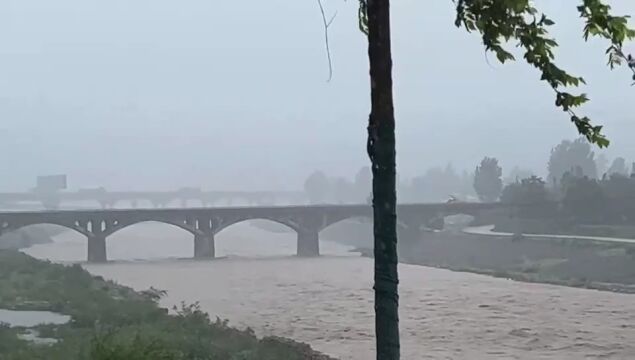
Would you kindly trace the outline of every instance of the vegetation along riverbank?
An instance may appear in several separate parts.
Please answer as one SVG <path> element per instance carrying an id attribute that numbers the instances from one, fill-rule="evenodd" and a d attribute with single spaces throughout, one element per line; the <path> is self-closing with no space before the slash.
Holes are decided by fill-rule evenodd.
<path id="1" fill-rule="evenodd" d="M 163 293 L 159 290 L 153 289 L 140 292 L 91 275 L 78 265 L 68 266 L 38 260 L 16 251 L 4 250 L 0 252 L 0 309 L 23 310 L 44 310 L 70 316 L 71 320 L 63 325 L 43 324 L 31 328 L 13 327 L 7 324 L 0 324 L 0 359 L 7 360 L 67 360 L 71 359 L 112 360 L 179 360 L 183 359 L 274 360 L 327 360 L 331 358 L 313 351 L 309 346 L 286 339 L 269 337 L 258 339 L 250 329 L 238 330 L 229 326 L 227 321 L 217 319 L 212 321 L 196 304 L 188 305 L 184 304 L 172 314 L 158 306 L 157 301 Z"/>

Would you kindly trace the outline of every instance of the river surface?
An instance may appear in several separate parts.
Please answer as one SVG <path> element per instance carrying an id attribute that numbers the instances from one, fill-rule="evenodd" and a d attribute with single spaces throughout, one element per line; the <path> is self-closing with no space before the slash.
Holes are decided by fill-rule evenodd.
<path id="1" fill-rule="evenodd" d="M 4 323 L 14 327 L 32 327 L 43 324 L 64 324 L 71 320 L 69 316 L 46 311 L 28 311 L 16 310 L 0 309 L 0 323 Z"/>
<path id="2" fill-rule="evenodd" d="M 321 241 L 322 257 L 314 259 L 295 258 L 295 234 L 273 233 L 246 223 L 233 226 L 217 236 L 217 255 L 226 257 L 212 261 L 178 260 L 192 255 L 193 241 L 185 232 L 170 226 L 147 223 L 127 228 L 108 239 L 108 256 L 114 263 L 102 265 L 84 265 L 89 271 L 140 290 L 153 287 L 169 291 L 161 303 L 166 306 L 197 302 L 213 317 L 227 319 L 236 327 L 251 327 L 259 335 L 278 335 L 309 343 L 315 349 L 342 359 L 374 359 L 372 260 L 353 256 L 346 246 Z M 555 359 L 561 360 L 598 359 L 635 359 L 635 296 L 547 285 L 523 283 L 477 275 L 410 265 L 400 265 L 400 310 L 403 359 Z M 85 240 L 79 234 L 65 233 L 56 238 L 53 244 L 38 245 L 24 251 L 34 256 L 59 261 L 84 261 L 86 256 Z"/>

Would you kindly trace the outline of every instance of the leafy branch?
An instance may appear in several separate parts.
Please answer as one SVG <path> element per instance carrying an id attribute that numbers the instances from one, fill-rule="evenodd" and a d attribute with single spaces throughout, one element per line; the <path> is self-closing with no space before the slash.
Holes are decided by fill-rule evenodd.
<path id="1" fill-rule="evenodd" d="M 573 110 L 589 100 L 585 93 L 574 95 L 562 89 L 569 87 L 577 87 L 585 82 L 582 77 L 572 76 L 554 63 L 554 50 L 559 44 L 550 37 L 547 28 L 555 23 L 544 14 L 537 11 L 530 0 L 454 0 L 457 14 L 455 22 L 456 27 L 463 27 L 469 32 L 477 31 L 481 34 L 486 50 L 493 52 L 501 63 L 515 59 L 511 53 L 503 48 L 502 42 L 517 41 L 517 47 L 524 48 L 524 60 L 541 72 L 541 80 L 547 82 L 556 94 L 555 104 L 568 114 L 580 134 L 586 137 L 588 141 L 596 144 L 601 148 L 609 145 L 609 141 L 601 132 L 603 126 L 593 126 L 589 117 L 577 115 Z M 583 4 L 577 8 L 581 16 L 586 19 L 584 34 L 585 41 L 590 36 L 599 36 L 609 40 L 612 44 L 607 51 L 611 69 L 625 60 L 635 75 L 635 62 L 630 55 L 625 56 L 622 46 L 624 41 L 635 37 L 635 31 L 628 27 L 627 16 L 613 16 L 609 14 L 610 6 L 603 4 L 601 0 L 583 0 Z"/>
<path id="2" fill-rule="evenodd" d="M 633 73 L 633 79 L 635 82 L 635 60 L 630 54 L 626 55 L 622 48 L 624 41 L 635 37 L 635 30 L 628 28 L 627 21 L 629 16 L 616 17 L 609 14 L 610 6 L 604 4 L 598 0 L 584 0 L 582 5 L 577 7 L 580 17 L 585 19 L 585 24 L 583 32 L 584 39 L 588 40 L 589 36 L 594 36 L 603 38 L 612 42 L 606 51 L 608 55 L 608 65 L 613 69 L 625 62 Z"/>

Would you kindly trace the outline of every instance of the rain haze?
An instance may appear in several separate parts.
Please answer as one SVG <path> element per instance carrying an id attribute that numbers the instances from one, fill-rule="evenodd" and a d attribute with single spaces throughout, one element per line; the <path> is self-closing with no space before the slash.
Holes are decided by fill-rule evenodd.
<path id="1" fill-rule="evenodd" d="M 455 26 L 456 4 L 450 0 L 392 0 L 391 25 L 396 133 L 396 203 L 388 201 L 394 178 L 390 164 L 372 167 L 367 151 L 370 94 L 368 37 L 359 30 L 358 1 L 334 0 L 207 1 L 199 0 L 0 0 L 0 166 L 0 354 L 0 359 L 107 360 L 134 359 L 370 360 L 396 340 L 385 330 L 397 322 L 374 323 L 387 304 L 375 298 L 383 267 L 398 267 L 401 359 L 635 360 L 635 145 L 631 106 L 635 60 L 611 69 L 607 65 L 607 39 L 583 39 L 584 21 L 574 6 L 583 1 L 530 1 L 556 22 L 548 31 L 558 42 L 556 64 L 587 81 L 572 93 L 585 92 L 591 100 L 575 112 L 591 118 L 611 142 L 602 150 L 579 135 L 568 113 L 554 105 L 554 92 L 513 43 L 507 44 L 518 61 L 502 64 L 484 48 L 480 35 Z M 635 1 L 611 0 L 612 15 L 635 15 Z M 635 48 L 628 40 L 621 49 L 625 59 Z M 399 360 L 384 353 L 377 360 Z M 379 155 L 377 140 L 369 149 Z"/>
<path id="2" fill-rule="evenodd" d="M 327 12 L 338 14 L 329 32 L 335 72 L 329 83 L 321 17 L 315 1 L 231 2 L 182 1 L 80 1 L 8 0 L 0 3 L 0 113 L 3 119 L 0 148 L 12 156 L 0 166 L 6 175 L 0 183 L 4 190 L 23 190 L 39 174 L 68 173 L 71 186 L 103 186 L 110 189 L 170 189 L 181 186 L 198 186 L 210 189 L 300 189 L 305 177 L 316 168 L 339 176 L 352 176 L 357 168 L 368 163 L 365 153 L 365 138 L 369 99 L 368 63 L 363 37 L 357 27 L 355 2 L 331 1 L 325 4 Z M 493 55 L 486 56 L 477 35 L 453 27 L 454 7 L 450 1 L 438 0 L 424 2 L 412 0 L 393 4 L 394 60 L 399 174 L 411 178 L 428 167 L 452 163 L 456 168 L 472 170 L 483 155 L 494 156 L 508 167 L 521 166 L 543 175 L 550 149 L 562 139 L 576 137 L 566 115 L 554 109 L 552 91 L 539 81 L 539 73 L 522 62 L 500 66 Z M 557 54 L 560 64 L 587 79 L 590 102 L 584 109 L 597 123 L 603 124 L 612 144 L 609 153 L 621 154 L 635 151 L 630 135 L 634 131 L 628 109 L 630 88 L 624 86 L 625 71 L 610 71 L 605 65 L 605 43 L 596 39 L 585 45 L 581 35 L 582 22 L 568 3 L 541 1 L 538 6 L 558 22 L 552 33 L 561 44 Z M 613 1 L 617 13 L 633 13 L 635 6 L 627 1 Z"/>

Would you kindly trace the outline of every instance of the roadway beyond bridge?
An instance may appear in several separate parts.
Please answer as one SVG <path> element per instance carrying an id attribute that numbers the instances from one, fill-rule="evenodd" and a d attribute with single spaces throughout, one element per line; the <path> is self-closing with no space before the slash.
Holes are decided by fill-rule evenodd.
<path id="1" fill-rule="evenodd" d="M 211 208 L 128 209 L 74 210 L 15 212 L 0 212 L 0 234 L 14 231 L 27 226 L 39 224 L 53 224 L 71 229 L 86 236 L 88 244 L 87 258 L 89 262 L 107 262 L 106 243 L 107 237 L 120 230 L 132 225 L 144 222 L 159 222 L 174 225 L 191 233 L 194 238 L 194 258 L 215 258 L 215 235 L 231 225 L 250 220 L 261 219 L 269 220 L 286 226 L 297 233 L 297 256 L 319 256 L 319 233 L 327 227 L 343 220 L 363 217 L 372 218 L 372 208 L 368 205 L 313 205 L 308 206 L 235 207 Z M 426 227 L 432 220 L 451 215 L 462 214 L 476 216 L 492 210 L 514 214 L 516 206 L 500 203 L 443 203 L 439 204 L 402 204 L 397 206 L 399 234 L 401 243 L 412 243 L 420 240 Z"/>
<path id="2" fill-rule="evenodd" d="M 18 205 L 28 203 L 34 203 L 39 204 L 48 210 L 58 210 L 63 203 L 83 202 L 93 204 L 99 204 L 101 208 L 108 209 L 123 205 L 128 208 L 137 208 L 140 203 L 148 203 L 155 208 L 166 208 L 178 200 L 183 208 L 188 207 L 189 203 L 194 202 L 204 207 L 224 202 L 229 205 L 233 202 L 254 205 L 291 204 L 306 204 L 308 200 L 305 193 L 300 191 L 208 191 L 195 188 L 182 188 L 175 191 L 109 191 L 103 188 L 85 189 L 77 191 L 43 192 L 0 193 L 0 204 L 9 205 Z"/>

